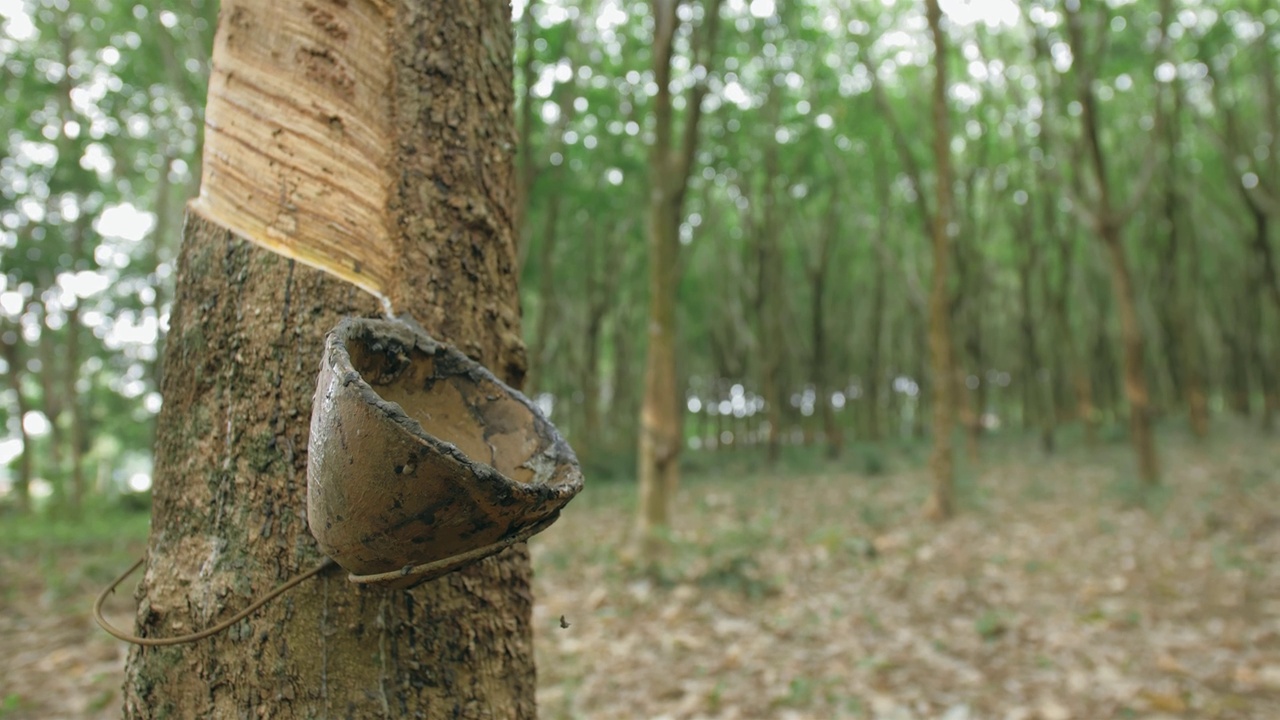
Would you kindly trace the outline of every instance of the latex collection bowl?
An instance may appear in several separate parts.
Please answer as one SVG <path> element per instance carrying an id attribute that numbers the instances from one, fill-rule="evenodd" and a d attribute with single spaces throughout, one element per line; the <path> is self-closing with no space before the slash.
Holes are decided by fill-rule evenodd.
<path id="1" fill-rule="evenodd" d="M 308 524 L 321 549 L 351 574 L 351 581 L 403 588 L 440 576 L 499 551 L 548 527 L 584 483 L 575 454 L 535 404 L 452 346 L 437 341 L 406 321 L 355 318 L 342 321 L 327 337 L 312 413 L 308 466 Z"/>

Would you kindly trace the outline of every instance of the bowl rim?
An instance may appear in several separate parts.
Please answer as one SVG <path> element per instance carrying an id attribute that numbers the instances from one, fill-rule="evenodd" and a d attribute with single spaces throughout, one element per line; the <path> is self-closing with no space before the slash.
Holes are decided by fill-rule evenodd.
<path id="1" fill-rule="evenodd" d="M 578 458 L 568 443 L 539 407 L 521 392 L 505 383 L 480 363 L 466 355 L 453 345 L 433 339 L 420 325 L 408 318 L 385 318 L 346 317 L 326 335 L 323 361 L 340 383 L 340 391 L 354 389 L 360 400 L 390 421 L 401 432 L 467 468 L 477 479 L 501 485 L 507 491 L 536 495 L 545 500 L 557 497 L 572 498 L 582 489 L 583 479 Z M 471 376 L 472 381 L 492 383 L 507 396 L 523 405 L 533 416 L 534 432 L 551 442 L 537 454 L 553 459 L 555 468 L 547 477 L 521 482 L 509 477 L 490 464 L 472 458 L 453 443 L 427 432 L 418 420 L 407 413 L 399 403 L 383 398 L 353 365 L 347 342 L 364 342 L 371 336 L 390 341 L 398 341 L 407 352 L 421 351 L 436 358 L 443 356 L 455 371 L 449 374 Z M 323 414 L 323 407 L 318 396 L 314 405 L 316 414 Z M 318 385 L 317 395 L 325 391 Z"/>

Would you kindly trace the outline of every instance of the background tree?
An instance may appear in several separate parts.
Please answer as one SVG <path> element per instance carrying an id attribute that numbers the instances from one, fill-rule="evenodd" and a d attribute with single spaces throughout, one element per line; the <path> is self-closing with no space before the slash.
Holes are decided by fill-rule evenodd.
<path id="1" fill-rule="evenodd" d="M 676 295 L 679 282 L 679 235 L 689 177 L 695 160 L 705 83 L 697 77 L 689 90 L 680 145 L 676 146 L 671 82 L 677 32 L 681 23 L 678 0 L 654 0 L 651 8 L 654 21 L 653 73 L 657 88 L 653 103 L 653 135 L 649 159 L 649 200 L 647 226 L 649 257 L 649 304 L 644 395 L 640 425 L 638 478 L 640 498 L 639 530 L 647 557 L 654 555 L 656 534 L 669 523 L 670 504 L 679 478 L 678 460 L 684 441 L 677 377 L 676 322 Z M 719 18 L 719 0 L 713 0 L 705 6 L 703 22 L 691 55 L 704 75 L 714 48 Z"/>
<path id="2" fill-rule="evenodd" d="M 934 76 L 932 100 L 933 150 L 936 173 L 935 186 L 936 198 L 931 227 L 933 266 L 929 300 L 929 345 L 933 392 L 933 447 L 930 462 L 934 485 L 925 507 L 925 516 L 943 520 L 954 512 L 954 475 L 951 431 L 954 415 L 954 377 L 948 284 L 951 239 L 955 232 L 952 210 L 952 177 L 950 169 L 950 137 L 947 101 L 947 43 L 938 0 L 927 0 L 926 12 L 934 45 Z"/>

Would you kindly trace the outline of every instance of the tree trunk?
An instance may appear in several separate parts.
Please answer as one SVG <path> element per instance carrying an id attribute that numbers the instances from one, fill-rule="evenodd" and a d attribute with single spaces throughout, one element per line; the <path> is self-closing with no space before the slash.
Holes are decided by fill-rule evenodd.
<path id="1" fill-rule="evenodd" d="M 1032 206 L 1028 205 L 1021 218 L 1020 233 L 1024 247 L 1018 261 L 1020 310 L 1019 319 L 1023 360 L 1022 377 L 1024 401 L 1025 427 L 1039 426 L 1042 451 L 1046 454 L 1053 454 L 1055 418 L 1053 388 L 1045 374 L 1035 330 L 1035 308 L 1033 304 L 1032 284 L 1039 261 L 1039 244 L 1034 232 L 1035 224 Z M 1047 274 L 1042 274 L 1041 278 L 1047 278 Z"/>
<path id="2" fill-rule="evenodd" d="M 1273 316 L 1280 325 L 1280 283 L 1277 279 L 1269 239 L 1269 217 L 1258 204 L 1250 202 L 1249 206 L 1254 220 L 1254 231 L 1251 244 L 1255 255 L 1255 262 L 1249 273 L 1250 296 L 1255 297 L 1265 293 L 1270 299 L 1273 306 Z M 1253 327 L 1251 344 L 1259 374 L 1259 381 L 1263 394 L 1262 427 L 1268 430 L 1272 428 L 1275 414 L 1280 411 L 1280 382 L 1273 367 L 1267 362 L 1265 344 L 1263 340 L 1263 313 L 1259 303 L 1249 300 L 1253 307 L 1248 311 Z"/>
<path id="3" fill-rule="evenodd" d="M 1132 282 L 1122 243 L 1117 231 L 1108 224 L 1104 224 L 1103 239 L 1109 255 L 1112 281 L 1121 327 L 1121 341 L 1123 352 L 1125 395 L 1129 405 L 1130 440 L 1137 453 L 1140 478 L 1148 485 L 1159 484 L 1159 470 L 1151 425 L 1149 399 L 1146 386 L 1143 338 L 1136 307 Z"/>
<path id="4" fill-rule="evenodd" d="M 942 27 L 939 0 L 927 0 L 926 12 L 934 44 L 934 78 L 932 103 L 933 149 L 937 176 L 936 189 L 936 204 L 932 229 L 932 254 L 934 263 L 929 300 L 928 339 L 933 390 L 933 450 L 930 458 L 933 486 L 924 509 L 926 517 L 936 520 L 948 519 L 954 512 L 954 477 L 952 441 L 952 426 L 954 421 L 953 366 L 949 320 L 948 270 L 952 229 L 952 196 L 950 162 L 950 136 L 947 105 L 946 42 Z"/>
<path id="5" fill-rule="evenodd" d="M 770 139 L 765 142 L 763 164 L 763 181 L 758 203 L 764 211 L 755 226 L 758 268 L 758 277 L 755 308 L 759 330 L 761 367 L 761 386 L 769 421 L 766 463 L 771 468 L 779 462 L 784 431 L 787 391 L 783 384 L 783 368 L 782 287 L 782 256 L 778 241 L 777 203 L 778 197 L 775 185 L 778 174 L 778 144 Z M 766 128 L 777 128 L 780 98 L 776 83 L 771 80 L 762 115 Z"/>
<path id="6" fill-rule="evenodd" d="M 584 401 L 584 427 L 576 447 L 579 458 L 585 460 L 595 452 L 599 444 L 601 416 L 600 409 L 600 346 L 608 296 L 605 284 L 607 280 L 597 260 L 597 245 L 605 242 L 602 235 L 587 236 L 584 254 L 584 277 L 587 311 L 586 326 L 583 334 L 584 354 L 582 382 Z"/>
<path id="7" fill-rule="evenodd" d="M 162 637 L 207 627 L 318 560 L 304 515 L 309 418 L 324 334 L 345 315 L 375 315 L 379 303 L 355 286 L 270 253 L 192 212 L 184 230 L 164 375 L 164 404 L 158 422 L 152 531 L 138 614 L 139 634 Z M 331 571 L 219 635 L 197 643 L 159 648 L 133 647 L 126 670 L 126 718 L 198 717 L 535 717 L 528 550 L 519 546 L 410 591 L 358 587 Z M 396 261 L 413 287 L 399 288 L 400 307 L 442 340 L 453 342 L 511 384 L 521 383 L 524 361 L 519 335 L 511 152 L 503 148 L 512 136 L 511 29 L 507 6 L 472 2 L 435 6 L 405 3 L 379 8 L 394 66 L 393 164 L 387 217 L 405 251 Z M 341 76 L 348 55 L 365 49 L 342 44 L 352 25 L 370 20 L 333 5 L 323 15 L 305 14 L 335 40 L 333 47 L 286 57 L 272 71 L 285 76 L 297 63 L 335 73 L 305 80 L 379 82 L 389 79 Z M 270 7 L 230 1 L 221 8 L 220 43 L 258 44 L 267 54 L 281 42 L 278 23 L 266 22 Z M 301 129 L 337 118 L 293 117 L 282 126 Z"/>
<path id="8" fill-rule="evenodd" d="M 866 406 L 867 428 L 867 440 L 878 442 L 884 438 L 883 414 L 881 406 L 884 382 L 883 356 L 883 327 L 886 310 L 886 268 L 883 260 L 878 253 L 874 269 L 875 274 L 872 291 L 870 339 L 868 369 L 864 384 L 862 401 Z"/>
<path id="9" fill-rule="evenodd" d="M 71 517 L 78 518 L 81 514 L 86 488 L 84 469 L 84 456 L 88 448 L 83 403 L 78 386 L 81 362 L 81 337 L 80 302 L 78 297 L 66 311 L 66 326 L 67 339 L 64 348 L 63 387 L 62 392 L 69 411 L 69 435 L 70 485 L 67 497 L 67 510 Z M 84 250 L 84 237 L 89 218 L 88 213 L 83 213 L 71 224 L 71 258 L 80 258 Z"/>
<path id="10" fill-rule="evenodd" d="M 1122 210 L 1114 203 L 1101 141 L 1091 73 L 1082 68 L 1078 74 L 1078 99 L 1082 109 L 1082 136 L 1097 191 L 1094 229 L 1108 256 L 1116 308 L 1120 317 L 1124 375 L 1124 392 L 1129 404 L 1130 440 L 1137 456 L 1141 480 L 1148 485 L 1157 485 L 1160 479 L 1150 415 L 1150 401 L 1145 374 L 1144 340 L 1137 312 L 1135 292 L 1123 244 L 1122 227 L 1136 206 L 1131 202 L 1128 209 Z M 1068 6 L 1067 29 L 1073 54 L 1079 58 L 1087 57 L 1079 9 Z M 1132 196 L 1136 200 L 1146 191 L 1145 184 L 1140 180 Z M 1162 45 L 1169 17 L 1166 11 L 1162 16 Z"/>
<path id="11" fill-rule="evenodd" d="M 26 371 L 25 362 L 21 348 L 23 341 L 19 324 L 6 321 L 0 327 L 0 352 L 8 368 L 6 375 L 8 383 L 15 396 L 18 432 L 22 447 L 17 473 L 12 488 L 19 514 L 30 510 L 30 485 L 33 475 L 34 448 L 30 437 L 26 430 L 23 420 L 31 408 L 22 386 Z"/>
<path id="12" fill-rule="evenodd" d="M 638 470 L 639 500 L 638 532 L 645 562 L 655 562 L 662 549 L 661 530 L 669 524 L 670 507 L 678 481 L 680 449 L 683 442 L 681 404 L 678 394 L 676 360 L 676 296 L 679 280 L 679 229 L 690 170 L 693 164 L 705 85 L 697 82 L 688 93 L 681 148 L 677 149 L 674 139 L 671 74 L 675 38 L 680 21 L 677 0 L 653 0 L 652 8 L 655 24 L 653 49 L 654 75 L 657 87 L 653 106 L 654 128 L 649 160 L 648 246 L 649 254 L 649 305 L 644 393 L 640 421 Z M 714 47 L 720 0 L 708 0 L 702 33 L 695 33 L 694 62 L 705 66 Z"/>
<path id="13" fill-rule="evenodd" d="M 826 305 L 825 294 L 831 250 L 837 230 L 839 215 L 836 188 L 833 188 L 819 242 L 816 259 L 810 266 L 811 305 L 810 316 L 812 327 L 813 356 L 810 371 L 816 387 L 816 400 L 821 412 L 828 457 L 834 459 L 839 457 L 843 448 L 843 435 L 837 420 L 831 397 L 835 389 L 831 380 L 831 363 L 828 354 L 826 319 L 824 309 Z"/>
<path id="14" fill-rule="evenodd" d="M 66 437 L 61 419 L 66 399 L 61 387 L 58 361 L 61 354 L 54 332 L 48 325 L 48 310 L 44 309 L 38 344 L 40 359 L 40 372 L 42 411 L 50 424 L 47 460 L 43 474 L 44 478 L 52 483 L 52 506 L 61 510 L 66 503 L 67 481 L 63 466 L 63 455 Z"/>
<path id="15" fill-rule="evenodd" d="M 555 193 L 548 202 L 542 231 L 536 241 L 539 247 L 538 258 L 539 285 L 538 298 L 538 310 L 530 355 L 531 363 L 528 379 L 528 387 L 531 393 L 550 392 L 550 381 L 545 378 L 547 368 L 553 363 L 550 351 L 550 339 L 553 317 L 558 309 L 556 299 L 561 294 L 556 292 L 556 276 L 554 260 L 562 193 Z M 558 181 L 562 175 L 563 162 L 553 173 L 554 181 Z"/>

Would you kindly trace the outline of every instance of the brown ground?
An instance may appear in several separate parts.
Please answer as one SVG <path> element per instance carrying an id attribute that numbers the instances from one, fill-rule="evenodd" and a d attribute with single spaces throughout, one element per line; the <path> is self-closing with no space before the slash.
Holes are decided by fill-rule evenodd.
<path id="1" fill-rule="evenodd" d="M 681 492 L 669 568 L 657 577 L 629 570 L 626 549 L 634 502 L 630 484 L 592 485 L 554 528 L 534 541 L 540 708 L 543 718 L 823 718 L 1047 720 L 1126 718 L 1280 719 L 1280 446 L 1243 430 L 1203 451 L 1167 436 L 1163 447 L 1169 490 L 1140 502 L 1119 469 L 1132 464 L 1119 444 L 1050 460 L 988 446 L 983 466 L 962 489 L 962 516 L 941 528 L 916 519 L 926 486 L 922 470 L 902 470 L 874 478 L 848 473 L 756 478 L 720 477 L 689 481 Z M 124 647 L 96 630 L 85 611 L 96 587 L 141 548 L 141 540 L 128 538 L 48 552 L 13 546 L 0 548 L 0 718 L 116 718 Z M 131 613 L 127 594 L 112 605 L 113 617 L 127 626 Z"/>

